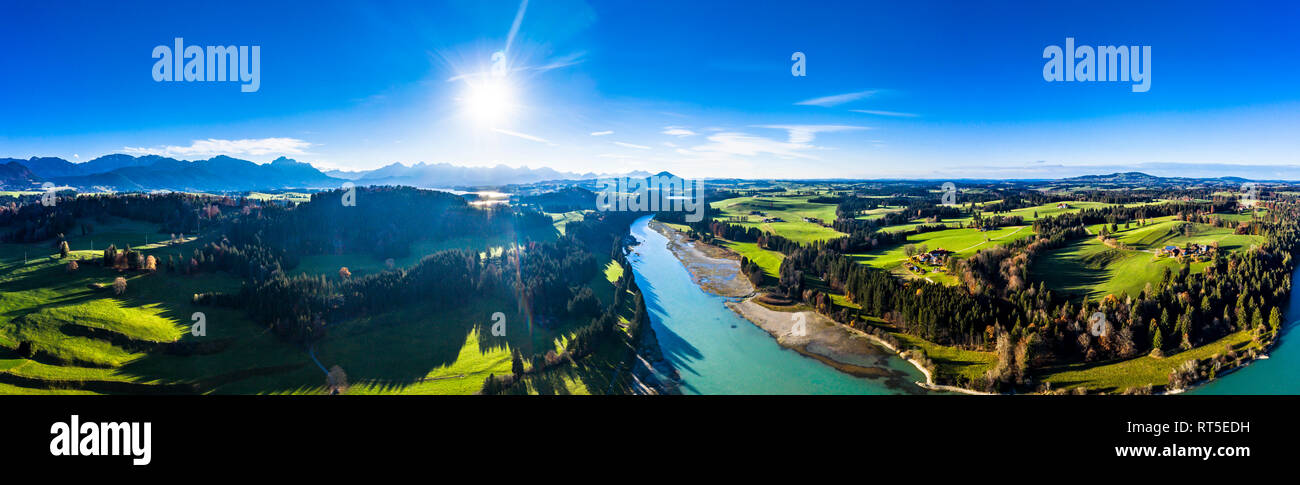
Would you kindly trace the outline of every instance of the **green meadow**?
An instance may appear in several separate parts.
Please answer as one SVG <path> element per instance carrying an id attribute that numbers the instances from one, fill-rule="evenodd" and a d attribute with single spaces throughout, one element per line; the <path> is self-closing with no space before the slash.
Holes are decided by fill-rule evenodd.
<path id="1" fill-rule="evenodd" d="M 1032 228 L 1028 226 L 1010 226 L 988 231 L 980 231 L 974 228 L 948 229 L 909 235 L 906 242 L 878 249 L 870 252 L 851 255 L 858 262 L 894 272 L 900 275 L 915 277 L 917 276 L 906 269 L 905 263 L 907 259 L 904 249 L 907 244 L 919 245 L 923 244 L 930 250 L 943 249 L 955 252 L 954 257 L 967 257 L 982 249 L 992 247 L 1032 235 Z M 956 277 L 935 271 L 931 271 L 922 276 L 936 282 L 948 284 L 956 284 Z"/>
<path id="2" fill-rule="evenodd" d="M 165 271 L 121 273 L 86 261 L 76 271 L 67 271 L 68 260 L 100 257 L 105 246 L 130 247 L 165 261 L 168 255 L 188 254 L 211 235 L 171 244 L 152 224 L 119 220 L 96 224 L 94 234 L 69 236 L 72 253 L 64 260 L 48 244 L 0 244 L 0 394 L 147 394 L 162 393 L 317 394 L 325 392 L 325 372 L 312 360 L 312 353 L 326 369 L 338 364 L 347 374 L 352 394 L 469 394 L 477 392 L 488 374 L 510 374 L 512 348 L 530 354 L 562 349 L 572 331 L 586 322 L 560 321 L 548 330 L 516 312 L 514 301 L 483 300 L 452 306 L 453 310 L 432 310 L 433 302 L 329 325 L 327 336 L 309 348 L 283 341 L 236 309 L 192 304 L 193 294 L 212 291 L 237 292 L 242 282 L 224 273 L 185 275 Z M 622 384 L 610 381 L 627 350 L 622 348 L 599 348 L 594 355 L 529 376 L 527 387 L 534 393 L 575 394 L 614 392 Z M 302 270 L 337 274 L 338 264 L 351 264 L 363 271 L 381 269 L 383 262 L 372 263 L 365 257 L 342 255 L 333 260 L 323 259 Z M 613 282 L 622 272 L 605 257 L 606 270 L 590 283 L 603 303 L 613 300 Z M 426 252 L 448 247 L 489 247 L 513 238 L 504 235 L 501 241 L 452 241 L 415 248 L 403 264 L 413 263 Z M 491 336 L 492 313 L 506 314 L 506 337 Z M 91 289 L 93 283 L 107 284 L 120 275 L 127 280 L 127 289 L 119 296 L 111 288 Z M 202 311 L 207 335 L 194 337 L 190 332 L 193 314 Z M 17 353 L 24 342 L 33 352 L 27 359 Z"/>
<path id="3" fill-rule="evenodd" d="M 710 206 L 721 213 L 714 217 L 719 220 L 727 220 L 738 218 L 744 221 L 736 223 L 745 227 L 757 227 L 765 231 L 802 243 L 832 239 L 844 236 L 844 234 L 816 223 L 803 221 L 804 218 L 818 219 L 829 225 L 836 220 L 836 204 L 808 202 L 814 195 L 804 196 L 757 196 L 732 198 L 710 203 Z M 766 218 L 781 218 L 783 222 L 761 222 Z M 764 216 L 752 215 L 753 210 L 761 212 Z"/>
<path id="4" fill-rule="evenodd" d="M 1227 348 L 1240 352 L 1256 345 L 1252 340 L 1248 331 L 1238 331 L 1211 343 L 1161 358 L 1143 356 L 1116 362 L 1076 363 L 1043 369 L 1035 376 L 1057 389 L 1069 389 L 1080 387 L 1093 391 L 1108 392 L 1121 392 L 1129 388 L 1140 387 L 1154 383 L 1167 384 L 1169 374 L 1186 361 L 1205 359 L 1225 352 Z"/>
<path id="5" fill-rule="evenodd" d="M 1111 247 L 1094 238 L 1083 239 L 1039 257 L 1030 268 L 1031 278 L 1045 282 L 1049 289 L 1095 299 L 1111 294 L 1137 296 L 1148 283 L 1160 283 L 1165 268 L 1175 273 L 1183 266 L 1177 259 L 1157 256 L 1157 250 L 1165 246 L 1183 246 L 1188 243 L 1207 244 L 1218 243 L 1221 251 L 1239 251 L 1264 241 L 1260 236 L 1234 234 L 1232 229 L 1214 227 L 1210 225 L 1174 220 L 1170 217 L 1149 220 L 1145 226 L 1133 225 L 1127 229 L 1122 226 L 1113 235 L 1124 247 Z M 1203 271 L 1208 262 L 1191 262 L 1190 267 L 1193 273 Z M 1100 231 L 1102 224 L 1089 229 L 1095 232 Z"/>

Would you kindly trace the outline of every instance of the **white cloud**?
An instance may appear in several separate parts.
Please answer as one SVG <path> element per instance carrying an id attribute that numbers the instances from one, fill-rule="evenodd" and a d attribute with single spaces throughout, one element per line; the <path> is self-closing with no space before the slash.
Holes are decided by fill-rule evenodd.
<path id="1" fill-rule="evenodd" d="M 911 113 L 876 110 L 852 109 L 848 111 L 874 115 L 894 117 L 916 117 L 919 115 Z"/>
<path id="2" fill-rule="evenodd" d="M 690 130 L 684 128 L 672 126 L 669 126 L 664 128 L 664 129 L 661 133 L 672 136 L 683 137 L 696 135 L 696 133 Z"/>
<path id="3" fill-rule="evenodd" d="M 816 159 L 816 157 L 802 152 L 818 148 L 807 143 L 791 142 L 783 142 L 759 136 L 737 132 L 724 132 L 714 134 L 707 137 L 708 143 L 687 149 L 677 149 L 676 152 L 682 155 L 710 159 L 725 159 L 739 156 L 744 157 L 750 157 L 762 155 L 771 155 L 781 158 L 787 158 Z"/>
<path id="4" fill-rule="evenodd" d="M 614 133 L 614 132 L 610 130 L 605 130 L 607 131 L 603 131 L 591 132 L 590 135 L 593 136 L 604 136 L 609 135 Z"/>
<path id="5" fill-rule="evenodd" d="M 854 92 L 815 98 L 806 100 L 795 103 L 797 105 L 811 105 L 827 107 L 834 106 L 874 95 L 879 91 L 876 90 L 868 90 L 864 91 Z"/>
<path id="6" fill-rule="evenodd" d="M 126 153 L 137 155 L 158 155 L 172 157 L 209 157 L 219 155 L 245 156 L 284 155 L 302 155 L 307 153 L 303 150 L 314 144 L 300 139 L 283 137 L 230 140 L 220 139 L 193 140 L 189 146 L 172 145 L 153 147 L 123 147 Z"/>
<path id="7" fill-rule="evenodd" d="M 491 129 L 495 132 L 523 139 L 537 142 L 550 144 L 550 142 L 543 138 L 532 135 L 498 128 Z"/>
<path id="8" fill-rule="evenodd" d="M 632 148 L 636 149 L 647 150 L 651 149 L 651 147 L 647 146 L 628 143 L 615 141 L 614 144 L 617 145 L 628 148 Z"/>
<path id="9" fill-rule="evenodd" d="M 783 130 L 788 131 L 788 142 L 794 144 L 801 144 L 808 143 L 813 141 L 817 133 L 823 133 L 847 131 L 865 130 L 870 128 L 866 127 L 843 125 L 761 125 L 758 127 Z"/>

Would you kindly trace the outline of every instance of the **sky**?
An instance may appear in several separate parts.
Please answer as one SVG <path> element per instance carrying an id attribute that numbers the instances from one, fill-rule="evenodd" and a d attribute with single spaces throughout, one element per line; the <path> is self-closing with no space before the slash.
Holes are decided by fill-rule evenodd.
<path id="1" fill-rule="evenodd" d="M 867 2 L 487 0 L 398 2 L 31 2 L 0 2 L 0 157 L 58 156 L 79 163 L 108 153 L 157 154 L 197 160 L 223 154 L 264 163 L 283 155 L 327 169 L 369 170 L 396 162 L 546 167 L 574 172 L 668 171 L 690 177 L 815 178 L 1048 178 L 1136 170 L 1160 175 L 1300 179 L 1300 2 Z M 1044 79 L 1047 46 L 1065 46 L 1068 36 L 1079 46 L 1151 46 L 1149 91 L 1133 92 L 1133 82 L 1050 82 Z M 179 36 L 186 46 L 258 46 L 258 90 L 243 93 L 240 82 L 155 81 L 156 46 L 172 47 Z M 795 52 L 803 53 L 803 76 L 792 75 Z"/>

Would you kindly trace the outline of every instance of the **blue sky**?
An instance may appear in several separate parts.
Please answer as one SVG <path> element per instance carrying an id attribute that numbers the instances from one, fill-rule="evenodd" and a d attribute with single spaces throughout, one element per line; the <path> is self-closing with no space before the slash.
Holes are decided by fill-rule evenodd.
<path id="1" fill-rule="evenodd" d="M 6 46 L 0 53 L 0 157 L 58 156 L 80 162 L 106 153 L 158 153 L 192 160 L 222 153 L 261 162 L 283 155 L 329 168 L 370 169 L 394 162 L 549 167 L 571 171 L 668 170 L 688 176 L 810 177 L 1035 178 L 1135 169 L 1158 174 L 1300 179 L 1300 6 L 1292 2 L 1232 4 L 1095 2 L 1006 3 L 1000 2 L 743 2 L 534 0 L 521 9 L 520 1 L 475 0 L 444 2 L 315 2 L 297 7 L 279 2 L 148 2 L 29 5 L 4 4 L 0 24 Z M 1079 45 L 1140 45 L 1152 47 L 1151 91 L 1134 94 L 1126 82 L 1048 82 L 1043 79 L 1044 47 L 1064 44 L 1069 36 Z M 260 90 L 249 94 L 228 82 L 154 82 L 152 50 L 178 37 L 188 45 L 261 46 Z M 791 54 L 805 53 L 807 76 L 791 76 Z M 505 52 L 506 75 L 491 76 L 493 52 Z"/>

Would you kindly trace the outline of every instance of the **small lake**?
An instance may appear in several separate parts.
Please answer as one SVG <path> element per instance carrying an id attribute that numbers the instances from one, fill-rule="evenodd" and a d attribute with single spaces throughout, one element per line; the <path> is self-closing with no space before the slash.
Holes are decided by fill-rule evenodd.
<path id="1" fill-rule="evenodd" d="M 684 394 L 898 394 L 925 393 L 914 382 L 924 380 L 924 376 L 911 365 L 891 354 L 882 357 L 876 364 L 886 377 L 874 378 L 855 377 L 837 370 L 816 360 L 780 346 L 771 335 L 738 315 L 724 305 L 728 299 L 705 292 L 694 283 L 686 269 L 667 247 L 669 240 L 648 226 L 650 215 L 633 222 L 631 233 L 640 243 L 628 257 L 647 306 L 652 327 L 656 334 L 665 357 L 678 371 L 682 379 L 681 390 Z"/>

